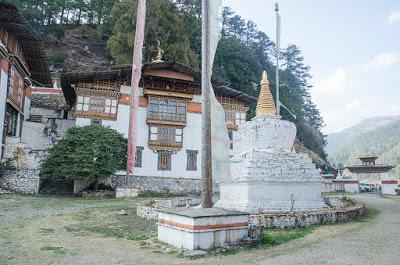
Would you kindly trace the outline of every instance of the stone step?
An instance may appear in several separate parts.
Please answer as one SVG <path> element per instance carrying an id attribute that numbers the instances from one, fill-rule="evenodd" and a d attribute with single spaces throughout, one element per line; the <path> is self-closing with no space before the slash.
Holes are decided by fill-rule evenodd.
<path id="1" fill-rule="evenodd" d="M 15 192 L 12 192 L 12 191 L 0 188 L 0 195 L 11 194 Z"/>

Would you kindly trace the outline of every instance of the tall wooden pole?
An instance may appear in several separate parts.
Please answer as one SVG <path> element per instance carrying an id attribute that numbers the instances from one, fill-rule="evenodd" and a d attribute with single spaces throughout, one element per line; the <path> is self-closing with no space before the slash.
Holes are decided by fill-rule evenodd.
<path id="1" fill-rule="evenodd" d="M 209 33 L 210 25 L 210 0 L 203 0 L 202 3 L 202 82 L 201 80 L 202 88 L 202 208 L 212 208 L 212 170 L 211 137 L 211 73 L 212 69 L 210 69 L 210 31 Z"/>
<path id="2" fill-rule="evenodd" d="M 138 0 L 137 19 L 136 28 L 133 57 L 132 70 L 131 85 L 130 108 L 129 126 L 128 141 L 128 150 L 127 173 L 127 180 L 129 176 L 133 174 L 134 167 L 135 163 L 136 126 L 137 122 L 137 110 L 139 95 L 138 96 L 139 87 L 139 83 L 141 78 L 142 62 L 142 53 L 144 38 L 145 21 L 146 13 L 146 0 Z"/>
<path id="3" fill-rule="evenodd" d="M 280 23 L 279 8 L 278 3 L 275 3 L 276 21 L 276 114 L 279 118 L 280 114 L 280 109 L 281 105 L 280 100 L 280 89 L 279 68 L 280 48 Z"/>

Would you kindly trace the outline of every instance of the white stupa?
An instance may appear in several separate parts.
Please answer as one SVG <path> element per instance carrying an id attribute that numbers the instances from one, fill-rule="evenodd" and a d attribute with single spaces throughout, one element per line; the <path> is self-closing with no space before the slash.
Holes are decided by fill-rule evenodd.
<path id="1" fill-rule="evenodd" d="M 240 126 L 238 133 L 238 140 L 234 148 L 234 154 L 231 160 L 232 178 L 220 183 L 220 199 L 215 206 L 216 207 L 253 213 L 284 211 L 304 211 L 320 209 L 327 207 L 321 196 L 321 176 L 310 158 L 305 154 L 297 154 L 293 148 L 296 135 L 296 126 L 291 122 L 283 120 L 276 116 L 276 110 L 270 90 L 266 72 L 264 72 L 261 83 L 261 90 L 257 106 L 256 117 L 252 120 Z"/>

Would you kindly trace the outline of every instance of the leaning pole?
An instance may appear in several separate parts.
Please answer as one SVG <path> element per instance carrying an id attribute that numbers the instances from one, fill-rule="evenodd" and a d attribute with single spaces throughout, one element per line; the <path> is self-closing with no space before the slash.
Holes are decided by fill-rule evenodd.
<path id="1" fill-rule="evenodd" d="M 138 0 L 138 4 L 136 24 L 135 40 L 134 45 L 132 68 L 131 85 L 130 110 L 129 123 L 128 144 L 127 163 L 127 167 L 126 182 L 129 176 L 133 174 L 135 162 L 136 127 L 137 121 L 137 114 L 139 83 L 141 78 L 142 62 L 142 53 L 144 38 L 145 21 L 146 13 L 146 0 Z"/>
<path id="2" fill-rule="evenodd" d="M 211 81 L 210 56 L 210 12 L 209 14 L 210 6 L 210 0 L 203 0 L 202 3 L 202 78 L 201 82 L 202 90 L 202 208 L 212 208 L 212 168 L 211 135 L 211 84 L 210 79 Z"/>

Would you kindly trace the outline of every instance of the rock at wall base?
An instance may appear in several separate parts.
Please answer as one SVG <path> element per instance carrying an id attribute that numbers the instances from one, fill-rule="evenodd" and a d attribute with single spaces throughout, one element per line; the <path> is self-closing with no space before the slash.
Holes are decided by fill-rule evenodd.
<path id="1" fill-rule="evenodd" d="M 115 197 L 118 198 L 131 198 L 138 197 L 139 195 L 139 190 L 134 188 L 116 188 L 115 191 Z"/>

